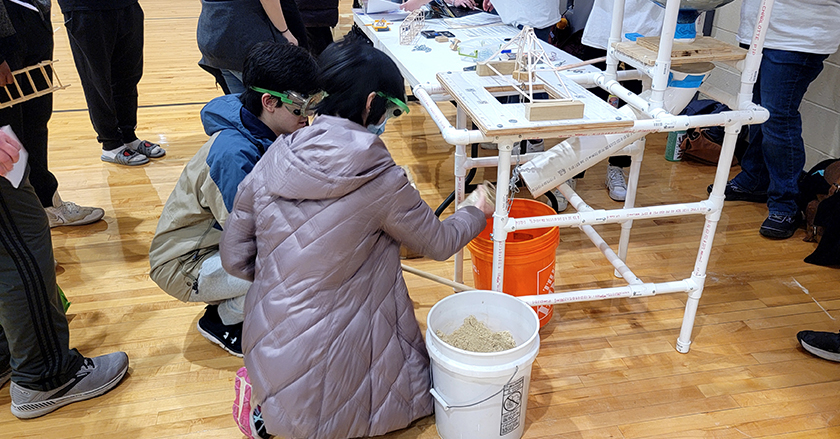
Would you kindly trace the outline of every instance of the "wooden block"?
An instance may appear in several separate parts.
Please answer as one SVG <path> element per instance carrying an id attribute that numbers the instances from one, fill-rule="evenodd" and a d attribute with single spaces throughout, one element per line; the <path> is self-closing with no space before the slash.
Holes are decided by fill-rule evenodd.
<path id="1" fill-rule="evenodd" d="M 533 72 L 530 73 L 526 71 L 515 71 L 513 72 L 512 73 L 512 79 L 521 83 L 532 82 L 533 78 Z"/>
<path id="2" fill-rule="evenodd" d="M 444 42 L 448 42 L 448 38 L 447 37 L 442 35 L 439 35 L 435 37 L 435 41 L 443 43 Z"/>
<path id="3" fill-rule="evenodd" d="M 506 61 L 485 61 L 477 63 L 476 73 L 480 76 L 492 76 L 497 74 L 487 66 L 488 64 L 493 66 L 500 74 L 507 75 L 512 74 L 515 67 L 515 60 Z"/>
<path id="4" fill-rule="evenodd" d="M 583 117 L 584 111 L 584 102 L 570 99 L 559 99 L 557 100 L 544 100 L 525 104 L 526 112 L 526 116 L 529 121 L 565 120 L 568 119 L 579 119 Z"/>

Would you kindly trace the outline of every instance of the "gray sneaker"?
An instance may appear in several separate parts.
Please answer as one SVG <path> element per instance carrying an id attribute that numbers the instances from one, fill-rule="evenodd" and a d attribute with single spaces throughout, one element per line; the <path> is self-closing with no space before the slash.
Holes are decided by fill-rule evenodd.
<path id="1" fill-rule="evenodd" d="M 127 371 L 129 362 L 127 354 L 122 351 L 92 358 L 85 358 L 82 367 L 68 382 L 58 388 L 47 391 L 31 390 L 20 386 L 12 382 L 10 390 L 12 403 L 11 411 L 14 416 L 23 419 L 35 418 L 51 412 L 67 404 L 100 396 L 117 386 Z"/>
<path id="2" fill-rule="evenodd" d="M 72 202 L 62 201 L 57 190 L 53 198 L 53 206 L 45 208 L 49 222 L 50 228 L 61 226 L 73 226 L 89 224 L 101 220 L 105 214 L 103 209 L 94 207 L 80 206 Z"/>

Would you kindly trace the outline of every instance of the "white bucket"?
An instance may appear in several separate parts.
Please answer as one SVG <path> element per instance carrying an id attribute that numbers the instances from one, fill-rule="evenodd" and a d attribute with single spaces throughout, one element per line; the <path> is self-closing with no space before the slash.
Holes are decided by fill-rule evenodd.
<path id="1" fill-rule="evenodd" d="M 431 360 L 433 387 L 431 392 L 435 399 L 436 429 L 442 439 L 518 439 L 523 435 L 532 364 L 539 350 L 539 318 L 532 308 L 513 296 L 491 291 L 465 291 L 445 298 L 433 306 L 428 315 L 426 341 Z M 442 341 L 434 332 L 451 333 L 463 325 L 464 319 L 471 314 L 493 331 L 510 330 L 517 347 L 502 352 L 486 353 L 471 352 L 456 348 Z"/>

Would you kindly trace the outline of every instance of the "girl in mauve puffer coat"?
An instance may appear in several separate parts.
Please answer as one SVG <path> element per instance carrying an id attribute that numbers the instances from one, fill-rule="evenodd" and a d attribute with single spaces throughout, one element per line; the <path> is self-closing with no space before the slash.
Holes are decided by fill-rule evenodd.
<path id="1" fill-rule="evenodd" d="M 228 273 L 254 282 L 246 297 L 242 347 L 253 388 L 251 402 L 259 406 L 266 433 L 286 438 L 350 438 L 379 435 L 408 426 L 414 420 L 431 414 L 429 359 L 400 268 L 399 244 L 441 261 L 449 257 L 480 233 L 492 208 L 484 203 L 462 208 L 441 222 L 410 184 L 403 169 L 396 165 L 379 137 L 388 119 L 407 112 L 403 79 L 394 63 L 383 53 L 365 44 L 343 41 L 327 47 L 320 59 L 319 84 L 328 95 L 314 108 L 318 114 L 311 125 L 275 142 L 241 185 L 221 241 L 221 258 Z M 286 104 L 287 110 L 307 112 L 306 103 Z"/>

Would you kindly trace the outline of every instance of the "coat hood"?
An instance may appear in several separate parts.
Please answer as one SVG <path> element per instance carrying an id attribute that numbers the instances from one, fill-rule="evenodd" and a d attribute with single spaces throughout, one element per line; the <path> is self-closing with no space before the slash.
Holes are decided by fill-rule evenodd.
<path id="1" fill-rule="evenodd" d="M 265 141 L 257 138 L 245 127 L 241 119 L 240 111 L 243 107 L 239 99 L 239 94 L 232 94 L 214 98 L 202 108 L 200 115 L 206 134 L 210 136 L 225 129 L 235 129 L 252 143 L 257 144 L 261 144 Z"/>
<path id="2" fill-rule="evenodd" d="M 356 190 L 395 164 L 381 139 L 361 125 L 346 119 L 325 115 L 318 115 L 311 126 L 303 128 L 288 136 L 277 140 L 263 159 L 273 162 L 273 166 L 266 165 L 272 174 L 267 179 L 267 191 L 286 199 L 328 199 L 340 197 Z"/>

